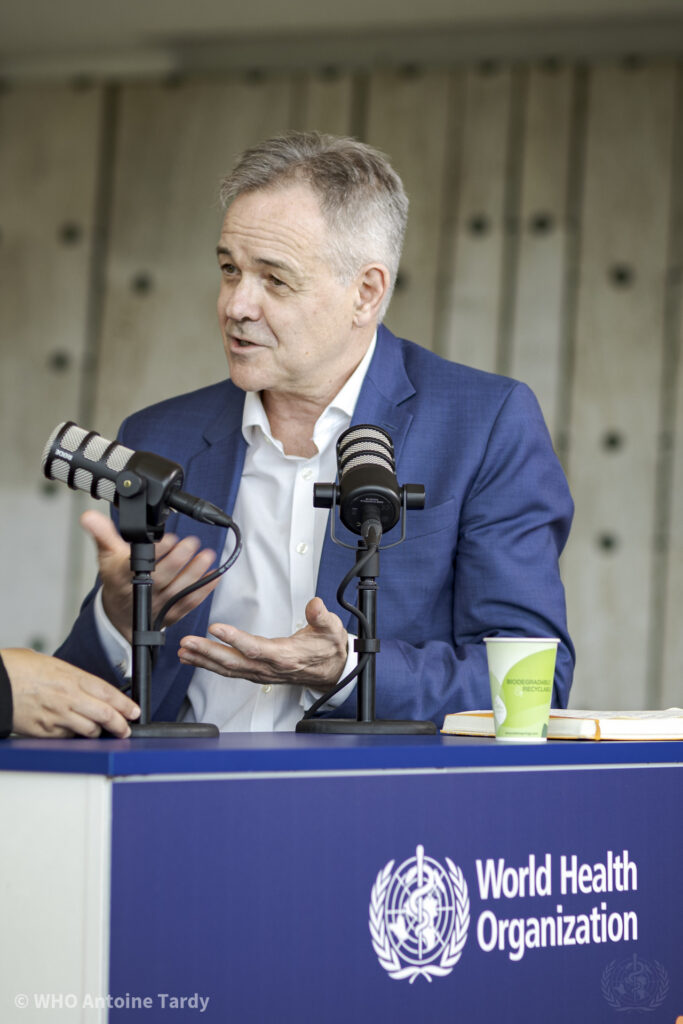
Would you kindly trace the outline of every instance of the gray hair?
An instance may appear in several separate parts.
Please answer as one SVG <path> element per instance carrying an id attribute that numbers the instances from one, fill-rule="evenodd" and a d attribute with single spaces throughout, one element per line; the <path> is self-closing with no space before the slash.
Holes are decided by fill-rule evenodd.
<path id="1" fill-rule="evenodd" d="M 239 159 L 233 170 L 221 183 L 219 196 L 224 208 L 244 193 L 300 182 L 308 184 L 318 197 L 322 213 L 330 230 L 330 237 L 327 241 L 331 264 L 344 284 L 348 284 L 364 264 L 380 261 L 390 272 L 390 285 L 380 312 L 380 319 L 386 311 L 395 284 L 408 214 L 408 200 L 401 180 L 383 153 L 354 139 L 311 132 L 292 131 L 284 135 L 274 137 L 246 150 Z"/>

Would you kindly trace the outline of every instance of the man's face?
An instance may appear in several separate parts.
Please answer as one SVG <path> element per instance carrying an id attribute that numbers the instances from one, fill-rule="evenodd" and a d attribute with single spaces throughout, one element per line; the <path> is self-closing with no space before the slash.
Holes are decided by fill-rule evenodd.
<path id="1" fill-rule="evenodd" d="M 324 250 L 328 231 L 315 194 L 307 185 L 298 183 L 278 189 L 266 189 L 244 194 L 235 200 L 226 214 L 217 250 L 222 277 L 218 300 L 218 316 L 232 381 L 246 391 L 267 391 L 328 402 L 352 373 L 367 348 L 372 332 L 353 326 L 359 288 L 356 280 L 347 286 L 339 282 Z"/>

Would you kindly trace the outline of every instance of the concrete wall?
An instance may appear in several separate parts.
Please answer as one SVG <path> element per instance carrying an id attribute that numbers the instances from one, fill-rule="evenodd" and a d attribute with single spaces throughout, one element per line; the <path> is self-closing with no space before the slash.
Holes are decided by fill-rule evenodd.
<path id="1" fill-rule="evenodd" d="M 40 478 L 41 449 L 55 424 L 70 418 L 111 438 L 123 416 L 144 404 L 219 379 L 225 370 L 215 315 L 218 180 L 244 146 L 290 126 L 356 134 L 389 153 L 406 183 L 413 207 L 400 278 L 387 322 L 392 329 L 448 357 L 527 380 L 542 404 L 577 504 L 576 522 L 563 565 L 578 660 L 573 706 L 625 707 L 683 704 L 683 635 L 676 620 L 683 601 L 683 370 L 680 364 L 683 241 L 682 72 L 676 57 L 650 58 L 492 62 L 325 72 L 281 69 L 259 74 L 198 74 L 163 80 L 17 83 L 0 95 L 0 412 L 2 435 L 0 644 L 33 644 L 50 651 L 63 635 L 94 571 L 92 557 L 79 535 L 76 519 L 86 500 Z"/>

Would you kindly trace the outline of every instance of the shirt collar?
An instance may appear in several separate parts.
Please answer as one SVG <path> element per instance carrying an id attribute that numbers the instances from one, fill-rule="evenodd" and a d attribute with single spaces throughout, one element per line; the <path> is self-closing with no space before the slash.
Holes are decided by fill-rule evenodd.
<path id="1" fill-rule="evenodd" d="M 340 413 L 350 422 L 370 363 L 376 346 L 377 334 L 376 331 L 367 351 L 358 366 L 318 419 L 314 433 L 314 438 L 320 425 L 334 413 Z M 263 435 L 273 441 L 267 416 L 259 392 L 246 392 L 242 420 L 242 433 L 248 445 L 255 442 L 255 432 L 260 428 Z"/>

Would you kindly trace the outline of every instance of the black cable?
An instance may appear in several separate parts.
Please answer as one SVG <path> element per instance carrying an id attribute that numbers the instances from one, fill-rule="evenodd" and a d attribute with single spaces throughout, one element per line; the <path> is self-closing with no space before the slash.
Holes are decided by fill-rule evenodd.
<path id="1" fill-rule="evenodd" d="M 241 533 L 237 525 L 231 520 L 228 529 L 232 530 L 235 535 L 235 546 L 228 559 L 215 570 L 182 590 L 167 601 L 161 609 L 153 623 L 153 631 L 160 631 L 166 616 L 171 607 L 181 599 L 218 578 L 226 572 L 235 562 L 242 548 L 242 540 Z"/>
<path id="2" fill-rule="evenodd" d="M 231 519 L 228 528 L 235 534 L 235 545 L 228 559 L 215 570 L 196 581 L 176 594 L 164 604 L 154 621 L 152 629 L 155 633 L 161 631 L 165 617 L 172 606 L 181 599 L 213 581 L 229 570 L 236 560 L 242 550 L 242 537 L 238 525 Z M 160 648 L 157 646 L 152 649 L 151 658 L 153 666 L 156 661 Z M 132 690 L 132 678 L 121 690 L 126 693 Z"/>
<path id="3" fill-rule="evenodd" d="M 360 626 L 359 636 L 366 639 L 370 631 L 369 621 L 360 609 L 346 601 L 344 597 L 344 592 L 351 581 L 378 551 L 379 544 L 371 544 L 366 552 L 352 567 L 342 580 L 337 591 L 337 601 L 340 606 L 352 614 L 358 619 Z M 362 672 L 370 657 L 370 653 L 363 653 L 359 659 L 355 668 L 344 677 L 329 691 L 316 700 L 304 714 L 302 720 L 309 719 L 326 703 Z"/>

